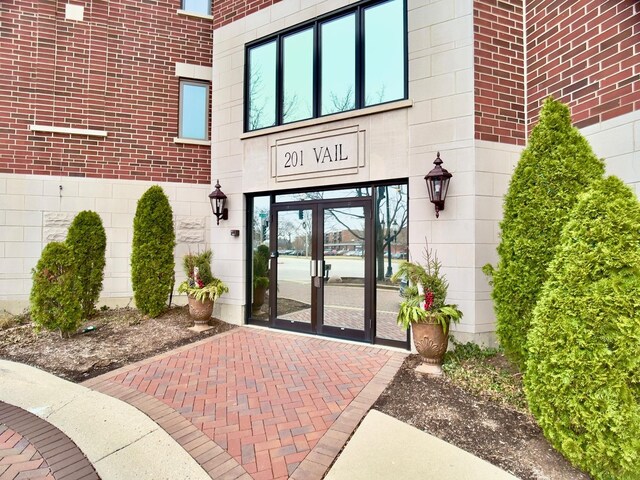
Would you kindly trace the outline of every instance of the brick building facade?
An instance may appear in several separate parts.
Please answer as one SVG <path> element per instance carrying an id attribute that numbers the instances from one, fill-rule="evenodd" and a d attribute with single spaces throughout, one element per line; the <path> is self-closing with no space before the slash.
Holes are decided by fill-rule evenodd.
<path id="1" fill-rule="evenodd" d="M 609 170 L 640 191 L 640 5 L 635 1 L 410 0 L 404 1 L 406 95 L 370 107 L 364 93 L 355 109 L 326 115 L 318 114 L 297 122 L 277 121 L 273 126 L 252 132 L 245 129 L 250 86 L 245 78 L 251 47 L 271 40 L 283 43 L 290 33 L 323 26 L 341 15 L 365 15 L 375 3 L 326 0 L 269 0 L 212 2 L 212 12 L 185 11 L 180 0 L 142 2 L 97 0 L 51 1 L 6 0 L 0 4 L 1 73 L 5 88 L 0 93 L 0 307 L 18 310 L 26 305 L 30 286 L 30 272 L 47 241 L 63 239 L 73 215 L 83 209 L 97 210 L 106 225 L 108 241 L 104 302 L 126 303 L 131 295 L 129 262 L 132 220 L 137 199 L 151 185 L 158 182 L 168 193 L 174 209 L 178 237 L 177 260 L 186 250 L 214 246 L 214 269 L 230 286 L 232 291 L 219 302 L 217 313 L 230 322 L 243 323 L 250 315 L 250 250 L 243 239 L 251 230 L 250 211 L 259 195 L 349 187 L 377 188 L 389 179 L 407 195 L 408 223 L 399 235 L 417 260 L 425 239 L 438 251 L 450 283 L 450 297 L 466 314 L 457 335 L 488 341 L 495 326 L 488 286 L 480 268 L 495 260 L 502 201 L 513 168 L 535 122 L 543 99 L 551 95 L 569 104 L 575 120 Z M 311 141 L 334 141 L 337 135 L 351 136 L 359 158 L 349 171 L 281 176 L 278 152 L 285 145 L 311 145 Z M 439 150 L 453 177 L 445 210 L 437 221 L 422 180 Z M 180 133 L 189 113 L 181 95 L 183 85 L 199 87 L 206 98 L 205 137 L 183 138 Z M 207 195 L 218 177 L 229 199 L 230 219 L 213 225 Z M 228 235 L 237 228 L 240 238 Z"/>

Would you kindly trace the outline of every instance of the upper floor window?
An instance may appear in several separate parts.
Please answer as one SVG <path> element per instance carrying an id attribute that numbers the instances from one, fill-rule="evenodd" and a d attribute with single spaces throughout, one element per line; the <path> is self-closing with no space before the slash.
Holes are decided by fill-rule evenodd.
<path id="1" fill-rule="evenodd" d="M 189 12 L 205 15 L 211 15 L 211 0 L 182 0 L 182 10 Z"/>
<path id="2" fill-rule="evenodd" d="M 179 130 L 179 137 L 183 139 L 204 140 L 208 140 L 209 100 L 209 84 L 205 82 L 201 82 L 193 80 L 180 80 L 180 89 Z"/>
<path id="3" fill-rule="evenodd" d="M 405 0 L 386 0 L 362 3 L 249 44 L 246 51 L 245 104 L 245 131 L 249 131 L 366 107 L 407 98 L 407 82 L 406 13 Z"/>

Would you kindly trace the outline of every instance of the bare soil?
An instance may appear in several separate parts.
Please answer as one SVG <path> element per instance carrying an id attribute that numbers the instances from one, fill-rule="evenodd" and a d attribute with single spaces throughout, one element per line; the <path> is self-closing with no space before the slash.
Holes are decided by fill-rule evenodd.
<path id="1" fill-rule="evenodd" d="M 573 467 L 558 453 L 552 448 L 531 416 L 459 388 L 445 376 L 433 377 L 415 372 L 415 368 L 421 361 L 419 355 L 410 355 L 387 388 L 375 403 L 373 408 L 455 445 L 507 471 L 524 480 L 580 480 L 590 478 Z"/>
<path id="2" fill-rule="evenodd" d="M 98 312 L 78 330 L 82 332 L 90 326 L 94 329 L 64 339 L 58 332 L 42 331 L 37 334 L 28 318 L 21 322 L 0 330 L 0 358 L 11 360 L 31 365 L 72 381 L 80 382 L 137 361 L 197 340 L 212 336 L 235 327 L 216 319 L 210 321 L 212 329 L 198 333 L 187 329 L 194 324 L 186 306 L 172 308 L 157 318 L 147 318 L 135 309 L 122 308 Z"/>
<path id="3" fill-rule="evenodd" d="M 580 480 L 589 478 L 570 466 L 548 443 L 530 415 L 526 413 L 526 406 L 511 407 L 504 404 L 504 386 L 501 395 L 492 397 L 486 386 L 480 383 L 476 392 L 471 394 L 470 383 L 463 389 L 457 386 L 465 382 L 464 376 L 455 381 L 445 377 L 435 378 L 416 373 L 414 369 L 420 361 L 418 356 L 410 355 L 394 379 L 375 404 L 374 408 L 449 442 L 506 470 L 525 480 L 551 479 L 556 480 Z M 211 320 L 212 329 L 198 334 L 188 329 L 193 323 L 189 316 L 187 307 L 174 307 L 158 318 L 148 319 L 134 309 L 124 308 L 99 312 L 81 327 L 79 333 L 63 339 L 57 332 L 43 331 L 36 334 L 28 317 L 0 317 L 0 358 L 29 364 L 75 382 L 80 382 L 131 363 L 186 344 L 229 330 L 234 326 L 216 319 Z M 460 370 L 474 381 L 481 378 L 470 368 L 464 367 Z M 297 302 L 281 306 L 294 312 L 303 306 Z M 492 364 L 504 362 L 502 357 L 487 359 Z M 94 328 L 82 333 L 88 326 Z M 508 369 L 508 364 L 498 366 Z"/>

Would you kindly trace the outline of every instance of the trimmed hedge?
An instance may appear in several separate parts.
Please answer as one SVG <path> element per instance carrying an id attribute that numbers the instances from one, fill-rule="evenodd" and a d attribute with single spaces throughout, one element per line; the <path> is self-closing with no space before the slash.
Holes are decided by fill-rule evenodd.
<path id="1" fill-rule="evenodd" d="M 578 193 L 585 191 L 592 182 L 604 174 L 604 163 L 596 157 L 585 138 L 572 126 L 569 109 L 561 103 L 550 98 L 546 100 L 541 111 L 540 120 L 531 133 L 528 145 L 523 152 L 513 175 L 504 203 L 504 215 L 501 224 L 501 240 L 498 247 L 499 261 L 495 270 L 488 266 L 484 271 L 492 276 L 493 297 L 497 321 L 497 334 L 506 354 L 524 370 L 527 353 L 526 341 L 533 310 L 539 297 L 539 292 L 547 277 L 546 270 L 553 257 L 563 227 L 569 218 L 569 212 L 576 202 Z"/>
<path id="2" fill-rule="evenodd" d="M 105 262 L 106 236 L 100 216 L 94 211 L 81 211 L 74 219 L 69 229 L 66 241 L 76 263 L 76 273 L 80 283 L 79 297 L 84 317 L 90 316 L 95 309 L 95 305 L 99 298 L 103 282 Z"/>
<path id="3" fill-rule="evenodd" d="M 575 465 L 587 471 L 596 479 L 640 479 L 640 204 L 631 190 L 614 176 L 594 183 L 591 190 L 581 197 L 561 235 L 561 242 L 555 257 L 549 268 L 549 277 L 534 313 L 529 339 L 529 356 L 524 385 L 530 408 L 549 441 Z"/>
<path id="4" fill-rule="evenodd" d="M 64 243 L 53 242 L 46 245 L 36 266 L 32 273 L 33 282 L 30 297 L 31 316 L 37 328 L 43 327 L 50 330 L 58 330 L 63 333 L 73 332 L 80 326 L 82 317 L 82 310 L 79 298 L 80 281 L 76 273 L 76 264 L 70 250 Z"/>
<path id="5" fill-rule="evenodd" d="M 137 308 L 143 313 L 152 317 L 160 315 L 166 308 L 168 298 L 173 286 L 175 263 L 174 257 L 175 235 L 173 223 L 173 213 L 167 197 L 160 186 L 152 186 L 143 195 L 138 202 L 133 225 L 134 229 L 131 261 L 132 275 L 132 287 Z"/>

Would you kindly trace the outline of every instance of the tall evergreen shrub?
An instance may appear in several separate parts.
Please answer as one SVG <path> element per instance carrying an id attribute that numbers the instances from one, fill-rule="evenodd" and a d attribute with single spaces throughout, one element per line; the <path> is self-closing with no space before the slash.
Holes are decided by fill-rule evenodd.
<path id="1" fill-rule="evenodd" d="M 80 281 L 76 274 L 76 264 L 70 250 L 64 243 L 52 242 L 44 248 L 32 276 L 33 280 L 30 298 L 30 310 L 32 319 L 38 328 L 43 327 L 50 330 L 58 330 L 63 333 L 71 332 L 77 329 L 80 325 L 82 317 L 82 310 L 79 298 L 80 286 Z"/>
<path id="2" fill-rule="evenodd" d="M 531 410 L 550 442 L 574 464 L 590 473 L 594 479 L 640 480 L 640 205 L 631 190 L 614 176 L 594 183 L 592 189 L 581 197 L 562 233 L 560 246 L 549 270 L 549 279 L 543 289 L 539 303 L 534 312 L 529 339 L 529 356 L 525 378 L 525 390 Z"/>
<path id="3" fill-rule="evenodd" d="M 89 316 L 93 312 L 101 291 L 103 282 L 105 262 L 106 236 L 100 216 L 94 211 L 81 211 L 74 219 L 69 229 L 66 241 L 76 264 L 76 271 L 80 284 L 79 297 L 84 317 Z"/>
<path id="4" fill-rule="evenodd" d="M 152 186 L 143 195 L 138 202 L 134 222 L 134 228 L 131 263 L 132 273 L 132 285 L 137 308 L 143 313 L 152 317 L 158 316 L 165 310 L 168 298 L 172 288 L 175 264 L 174 257 L 175 235 L 173 223 L 173 213 L 167 197 L 160 186 Z"/>
<path id="5" fill-rule="evenodd" d="M 538 299 L 540 290 L 547 277 L 546 270 L 553 256 L 562 228 L 569 218 L 569 212 L 576 202 L 578 193 L 585 191 L 592 182 L 604 174 L 604 163 L 595 156 L 585 138 L 572 126 L 569 109 L 561 103 L 550 98 L 546 100 L 541 111 L 540 120 L 531 133 L 528 145 L 523 152 L 513 175 L 504 202 L 504 213 L 501 225 L 501 240 L 498 247 L 499 261 L 495 270 L 489 266 L 484 270 L 492 276 L 493 290 L 492 294 L 497 318 L 497 335 L 507 355 L 524 369 L 527 356 L 526 340 L 530 325 L 532 313 Z"/>

